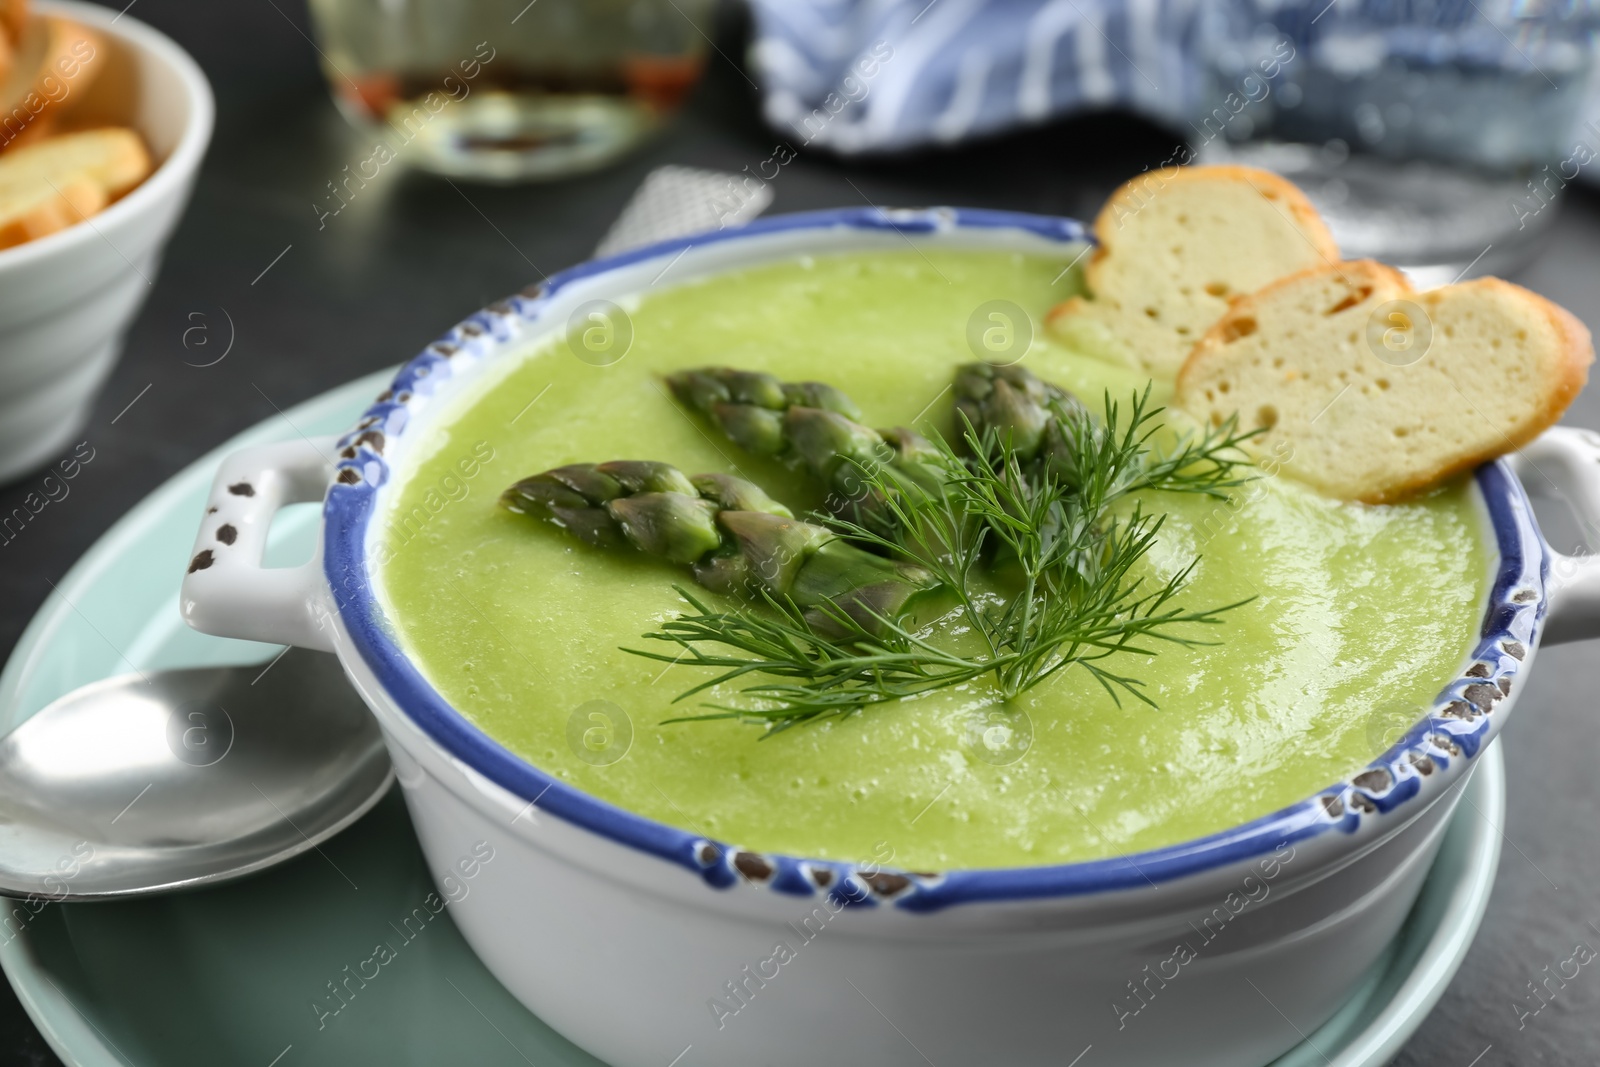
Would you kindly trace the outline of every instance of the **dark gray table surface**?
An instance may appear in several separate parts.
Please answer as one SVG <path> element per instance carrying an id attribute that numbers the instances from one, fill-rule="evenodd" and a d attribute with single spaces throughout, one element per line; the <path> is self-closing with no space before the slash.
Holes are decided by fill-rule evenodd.
<path id="1" fill-rule="evenodd" d="M 348 129 L 327 99 L 309 40 L 304 0 L 137 0 L 133 13 L 169 34 L 198 58 L 218 94 L 217 128 L 195 195 L 85 435 L 97 452 L 63 501 L 50 507 L 0 554 L 0 650 L 9 650 L 54 583 L 109 525 L 172 474 L 237 431 L 345 381 L 404 359 L 460 317 L 544 274 L 585 259 L 645 173 L 667 161 L 737 171 L 766 159 L 780 138 L 761 125 L 754 90 L 736 66 L 745 32 L 737 9 L 725 8 L 716 33 L 721 55 L 671 133 L 613 170 L 554 184 L 505 188 L 451 184 L 416 173 L 398 177 L 319 231 L 316 210 L 328 183 L 372 148 Z M 1448 1067 L 1600 1063 L 1600 967 L 1585 967 L 1541 1013 L 1518 1026 L 1528 984 L 1585 944 L 1600 951 L 1600 745 L 1596 739 L 1596 643 L 1550 648 L 1503 742 L 1510 780 L 1504 855 L 1484 925 L 1458 976 L 1396 1063 Z M 808 154 L 784 167 L 773 185 L 775 212 L 850 205 L 961 204 L 1090 217 L 1116 183 L 1170 156 L 1176 137 L 1123 114 L 1072 120 L 965 148 L 865 165 Z M 1546 251 L 1516 280 L 1559 301 L 1600 330 L 1600 195 L 1579 188 L 1568 195 Z M 0 995 L 0 1067 L 58 1063 L 7 988 Z M 183 338 L 197 322 L 223 330 L 224 309 L 237 328 L 228 358 L 209 368 Z M 1566 421 L 1600 429 L 1600 389 L 1590 389 Z M 0 489 L 0 514 L 20 504 L 30 480 Z"/>

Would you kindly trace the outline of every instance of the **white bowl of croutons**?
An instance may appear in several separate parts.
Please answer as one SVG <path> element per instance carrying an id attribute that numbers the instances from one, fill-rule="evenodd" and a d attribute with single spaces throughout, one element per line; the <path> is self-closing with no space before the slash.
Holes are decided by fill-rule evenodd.
<path id="1" fill-rule="evenodd" d="M 47 0 L 30 12 L 13 3 L 0 12 L 0 481 L 9 480 L 48 461 L 80 435 L 94 398 L 120 352 L 123 334 L 152 287 L 162 249 L 185 205 L 212 130 L 214 106 L 209 85 L 196 63 L 170 39 L 126 14 L 87 3 Z"/>

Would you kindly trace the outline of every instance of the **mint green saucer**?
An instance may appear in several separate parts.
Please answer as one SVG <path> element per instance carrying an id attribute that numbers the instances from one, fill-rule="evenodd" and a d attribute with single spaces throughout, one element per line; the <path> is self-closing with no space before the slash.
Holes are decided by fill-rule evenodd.
<path id="1" fill-rule="evenodd" d="M 63 1061 L 76 1067 L 239 1064 L 279 1067 L 463 1063 L 602 1067 L 512 1000 L 473 956 L 444 910 L 435 916 L 424 903 L 433 888 L 398 795 L 392 795 L 330 843 L 272 871 L 219 888 L 129 902 L 43 906 L 36 914 L 20 902 L 0 922 L 0 963 L 25 1008 Z M 386 371 L 343 386 L 249 430 L 178 474 L 118 522 L 72 569 L 31 622 L 0 677 L 0 733 L 11 728 L 54 698 L 89 681 L 133 669 L 266 661 L 275 649 L 195 634 L 178 617 L 177 591 L 213 471 L 223 455 L 245 445 L 345 430 L 392 375 Z M 1498 745 L 1484 752 L 1416 906 L 1394 943 L 1339 1014 L 1274 1067 L 1378 1067 L 1394 1055 L 1440 997 L 1464 956 L 1486 907 L 1501 844 L 1496 830 L 1504 815 L 1504 771 Z M 286 565 L 309 558 L 317 517 L 314 505 L 287 510 L 275 524 L 268 562 Z M 380 941 L 396 947 L 396 957 L 364 986 L 354 971 Z"/>

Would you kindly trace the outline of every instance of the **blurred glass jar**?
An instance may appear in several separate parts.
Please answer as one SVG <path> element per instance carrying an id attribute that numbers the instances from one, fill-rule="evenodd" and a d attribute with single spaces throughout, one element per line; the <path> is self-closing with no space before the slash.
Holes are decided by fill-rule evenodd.
<path id="1" fill-rule="evenodd" d="M 1576 129 L 1594 64 L 1589 25 L 1570 4 L 1485 0 L 1310 0 L 1217 0 L 1200 15 L 1201 89 L 1192 128 L 1200 161 L 1248 163 L 1278 172 L 1301 187 L 1324 215 L 1347 258 L 1372 257 L 1406 268 L 1420 285 L 1444 284 L 1464 274 L 1507 273 L 1528 261 L 1554 217 L 1554 202 L 1581 167 L 1600 155 L 1600 130 Z"/>
<path id="2" fill-rule="evenodd" d="M 397 154 L 413 164 L 450 176 L 505 182 L 553 178 L 594 169 L 620 157 L 672 116 L 702 74 L 708 43 L 705 31 L 713 0 L 309 0 L 326 76 L 340 110 L 360 129 L 384 133 Z"/>

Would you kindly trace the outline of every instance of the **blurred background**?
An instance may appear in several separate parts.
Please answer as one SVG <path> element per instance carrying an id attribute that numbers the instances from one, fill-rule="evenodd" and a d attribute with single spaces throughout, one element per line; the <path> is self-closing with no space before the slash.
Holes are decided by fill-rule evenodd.
<path id="1" fill-rule="evenodd" d="M 1183 0 L 309 0 L 135 0 L 111 6 L 166 33 L 198 60 L 216 95 L 216 125 L 186 212 L 146 283 L 142 305 L 80 435 L 94 450 L 65 497 L 33 515 L 28 535 L 0 545 L 0 648 L 7 651 L 55 582 L 109 525 L 165 479 L 241 429 L 353 378 L 402 361 L 469 312 L 595 253 L 646 179 L 664 166 L 681 167 L 661 208 L 682 228 L 738 224 L 764 210 L 956 204 L 1092 218 L 1112 188 L 1147 168 L 1235 160 L 1279 171 L 1300 184 L 1326 214 L 1348 256 L 1373 256 L 1408 268 L 1423 285 L 1497 272 L 1545 294 L 1600 329 L 1600 114 L 1592 12 L 1586 5 L 1402 0 Z M 1572 932 L 1599 921 L 1600 851 L 1592 846 L 1600 812 L 1585 644 L 1545 652 L 1552 662 L 1526 696 L 1529 723 L 1507 734 L 1510 842 L 1485 926 L 1449 993 L 1397 1062 L 1424 1065 L 1492 1063 L 1600 1063 L 1600 978 L 1574 983 L 1533 1028 L 1519 1029 L 1514 1007 L 1544 964 L 1570 955 Z M 0 995 L 0 1067 L 58 1063 L 8 992 Z M 36 475 L 0 488 L 0 516 L 24 506 Z M 1600 428 L 1600 400 L 1591 388 L 1566 421 Z M 1576 532 L 1557 531 L 1557 548 L 1576 550 Z"/>

